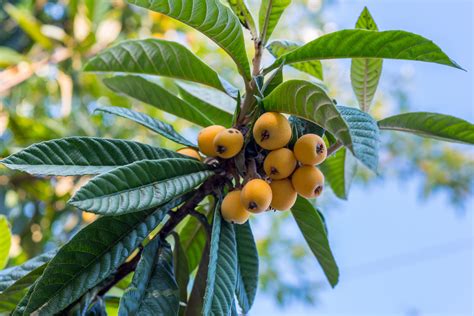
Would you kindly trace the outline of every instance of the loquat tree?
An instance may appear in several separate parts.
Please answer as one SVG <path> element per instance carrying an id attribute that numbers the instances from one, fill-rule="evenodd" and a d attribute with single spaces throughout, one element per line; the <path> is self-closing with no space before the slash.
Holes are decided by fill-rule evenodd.
<path id="1" fill-rule="evenodd" d="M 104 314 L 114 305 L 120 315 L 236 315 L 238 310 L 247 315 L 253 304 L 257 288 L 259 258 L 248 218 L 270 210 L 290 211 L 332 287 L 339 282 L 339 271 L 328 242 L 326 224 L 313 199 L 323 194 L 325 181 L 340 198 L 345 197 L 358 163 L 377 173 L 380 130 L 406 132 L 447 141 L 474 144 L 474 125 L 464 120 L 447 115 L 423 112 L 404 113 L 376 121 L 368 112 L 382 72 L 383 59 L 400 59 L 436 63 L 462 69 L 431 41 L 419 35 L 403 31 L 379 31 L 368 10 L 363 10 L 355 28 L 327 34 L 301 46 L 285 40 L 268 42 L 289 0 L 262 0 L 257 24 L 243 0 L 229 0 L 227 6 L 217 0 L 129 0 L 131 4 L 169 16 L 198 30 L 215 42 L 232 58 L 242 79 L 242 88 L 233 86 L 181 44 L 160 39 L 128 40 L 101 52 L 86 63 L 85 71 L 113 74 L 102 80 L 111 90 L 146 103 L 203 127 L 195 142 L 176 132 L 172 126 L 127 108 L 101 106 L 95 110 L 127 118 L 183 146 L 176 152 L 129 140 L 88 137 L 69 137 L 35 144 L 1 161 L 6 167 L 39 176 L 95 176 L 70 198 L 69 205 L 101 216 L 81 230 L 62 247 L 0 272 L 0 302 L 10 306 L 11 315 L 43 315 L 62 314 L 81 315 Z M 337 105 L 328 95 L 324 86 L 321 60 L 351 58 L 351 81 L 359 104 L 352 106 Z M 314 77 L 314 81 L 284 80 L 283 71 L 288 65 Z M 250 31 L 254 47 L 254 55 L 249 65 L 243 31 Z M 155 77 L 174 78 L 174 88 L 164 87 Z M 262 65 L 264 48 L 276 58 L 270 65 Z M 110 294 L 115 286 L 126 289 L 120 299 Z M 232 103 L 232 110 L 221 102 L 223 93 Z"/>

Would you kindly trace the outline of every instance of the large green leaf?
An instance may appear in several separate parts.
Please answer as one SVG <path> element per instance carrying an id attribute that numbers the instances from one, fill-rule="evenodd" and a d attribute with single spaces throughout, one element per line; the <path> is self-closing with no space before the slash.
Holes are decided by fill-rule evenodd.
<path id="1" fill-rule="evenodd" d="M 24 314 L 29 314 L 36 311 L 40 315 L 51 315 L 59 312 L 78 299 L 86 292 L 104 280 L 120 266 L 162 220 L 169 210 L 180 204 L 186 198 L 180 198 L 162 206 L 158 210 L 152 209 L 119 216 L 107 216 L 101 217 L 77 233 L 68 243 L 64 245 L 50 262 L 35 287 Z"/>
<path id="2" fill-rule="evenodd" d="M 133 4 L 139 6 L 164 14 L 180 21 L 196 29 L 206 35 L 222 48 L 230 55 L 237 65 L 241 74 L 247 79 L 250 79 L 250 69 L 245 49 L 245 45 L 242 31 L 239 20 L 228 7 L 224 6 L 219 0 L 127 0 Z"/>
<path id="3" fill-rule="evenodd" d="M 145 160 L 155 160 L 167 158 L 178 158 L 183 156 L 171 151 L 132 141 L 89 137 L 70 137 L 38 143 L 31 146 L 0 161 L 3 164 L 10 169 L 24 171 L 32 174 L 66 176 L 71 175 L 98 174 L 107 172 L 119 166 L 127 165 L 136 161 Z"/>
<path id="4" fill-rule="evenodd" d="M 4 291 L 0 292 L 0 313 L 5 312 L 13 311 L 26 293 L 28 289 L 42 274 L 47 264 L 45 263 L 36 268 L 17 280 L 7 288 Z"/>
<path id="5" fill-rule="evenodd" d="M 298 197 L 296 202 L 291 211 L 295 220 L 303 235 L 308 245 L 321 266 L 331 286 L 333 287 L 338 283 L 339 277 L 339 270 L 331 251 L 323 221 L 317 211 L 308 200 L 301 197 Z"/>
<path id="6" fill-rule="evenodd" d="M 196 147 L 196 145 L 189 141 L 174 130 L 174 129 L 171 125 L 154 119 L 148 115 L 125 108 L 121 107 L 99 106 L 94 111 L 104 112 L 127 118 L 138 123 L 163 136 L 175 142 L 183 145 L 192 147 Z"/>
<path id="7" fill-rule="evenodd" d="M 205 296 L 204 295 L 203 315 L 228 315 L 234 302 L 234 292 L 236 288 L 238 263 L 237 254 L 237 248 L 235 236 L 234 225 L 223 220 L 220 214 L 220 203 L 217 203 L 216 211 L 214 217 L 210 247 L 210 255 Z"/>
<path id="8" fill-rule="evenodd" d="M 90 212 L 106 215 L 115 215 L 139 211 L 157 206 L 189 191 L 201 183 L 212 174 L 207 165 L 192 159 L 175 158 L 177 159 L 149 160 L 144 160 L 125 166 L 119 167 L 107 173 L 99 175 L 91 180 L 85 185 L 70 199 L 69 204 Z"/>
<path id="9" fill-rule="evenodd" d="M 257 36 L 256 27 L 254 19 L 247 5 L 245 0 L 227 0 L 228 3 L 232 10 L 236 15 L 239 19 L 241 23 L 245 28 L 249 29 L 253 37 Z"/>
<path id="10" fill-rule="evenodd" d="M 199 220 L 192 216 L 188 216 L 182 228 L 179 233 L 182 246 L 187 256 L 188 268 L 190 272 L 194 271 L 198 265 L 201 259 L 201 256 L 207 241 L 207 233 L 204 227 Z"/>
<path id="11" fill-rule="evenodd" d="M 362 162 L 366 166 L 373 171 L 377 173 L 379 144 L 379 129 L 375 120 L 370 115 L 355 108 L 343 106 L 337 106 L 338 109 L 348 125 L 352 141 L 352 146 L 350 148 L 356 158 Z"/>
<path id="12" fill-rule="evenodd" d="M 252 231 L 248 220 L 245 224 L 239 225 L 234 225 L 236 237 L 237 247 L 238 270 L 236 291 L 236 295 L 243 313 L 247 314 L 252 306 L 257 292 L 258 279 L 259 263 L 257 249 Z"/>
<path id="13" fill-rule="evenodd" d="M 316 78 L 323 80 L 323 70 L 321 61 L 317 60 L 311 60 L 309 61 L 299 62 L 291 64 L 291 66 Z M 267 48 L 272 55 L 277 58 L 287 53 L 300 47 L 301 45 L 295 42 L 284 40 L 276 40 L 268 44 Z"/>
<path id="14" fill-rule="evenodd" d="M 179 302 L 187 303 L 188 293 L 187 289 L 190 278 L 190 273 L 186 254 L 182 246 L 179 235 L 175 232 L 171 232 L 174 240 L 173 257 L 174 274 L 179 290 Z M 180 306 L 180 315 L 182 315 L 184 311 L 183 306 Z"/>
<path id="15" fill-rule="evenodd" d="M 11 243 L 11 233 L 8 221 L 7 219 L 4 215 L 0 215 L 0 270 L 4 268 L 8 262 Z"/>
<path id="16" fill-rule="evenodd" d="M 265 36 L 262 39 L 264 45 L 270 37 L 274 30 L 280 18 L 284 11 L 290 4 L 292 0 L 262 0 L 259 12 L 259 23 L 260 33 Z M 266 31 L 264 29 L 266 25 Z"/>
<path id="17" fill-rule="evenodd" d="M 369 111 L 375 93 L 377 88 L 382 71 L 383 59 L 369 59 L 365 58 L 352 59 L 351 66 L 351 81 L 352 87 L 359 103 L 360 108 L 365 112 Z M 373 18 L 367 8 L 365 6 L 364 9 L 360 15 L 356 24 L 356 28 L 377 31 L 379 30 Z"/>
<path id="18" fill-rule="evenodd" d="M 183 83 L 179 83 L 178 86 L 182 99 L 191 104 L 205 114 L 214 124 L 221 125 L 228 127 L 232 126 L 232 114 L 235 109 L 236 101 L 229 97 L 217 91 L 200 87 L 196 85 Z"/>
<path id="19" fill-rule="evenodd" d="M 130 73 L 163 76 L 191 81 L 207 85 L 235 96 L 236 94 L 235 88 L 231 88 L 230 84 L 221 79 L 215 71 L 201 60 L 185 47 L 178 43 L 174 42 L 157 39 L 147 39 L 143 40 L 132 40 L 124 41 L 115 46 L 103 51 L 89 61 L 85 67 L 85 71 Z"/>
<path id="20" fill-rule="evenodd" d="M 436 63 L 462 69 L 457 63 L 452 60 L 436 45 L 431 41 L 419 35 L 400 30 L 379 32 L 359 29 L 352 30 L 343 30 L 324 35 L 278 58 L 273 65 L 269 67 L 266 71 L 273 69 L 283 63 L 288 64 L 310 60 L 334 59 L 343 58 L 379 58 L 392 59 L 411 60 Z"/>
<path id="21" fill-rule="evenodd" d="M 420 136 L 438 139 L 446 141 L 474 144 L 474 125 L 468 121 L 448 115 L 425 112 L 413 112 L 396 115 L 386 118 L 378 122 L 380 129 L 385 130 L 391 130 L 412 133 Z"/>
<path id="22" fill-rule="evenodd" d="M 35 257 L 31 259 L 20 265 L 8 268 L 0 271 L 0 291 L 2 292 L 38 268 L 44 265 L 51 260 L 57 252 L 57 250 L 52 250 L 45 253 Z"/>
<path id="23" fill-rule="evenodd" d="M 337 109 L 332 100 L 321 87 L 306 81 L 300 80 L 289 80 L 280 85 L 266 97 L 263 100 L 266 111 L 275 111 L 290 114 L 304 118 L 317 124 L 331 133 L 346 146 L 351 147 L 352 145 L 351 135 L 347 124 Z"/>
<path id="24" fill-rule="evenodd" d="M 36 281 L 28 290 L 27 292 L 20 301 L 15 308 L 11 314 L 11 316 L 21 316 L 25 315 L 25 311 L 28 303 L 34 291 L 34 289 L 38 281 Z"/>
<path id="25" fill-rule="evenodd" d="M 150 315 L 177 315 L 179 307 L 179 291 L 173 273 L 173 261 L 171 247 L 166 241 L 155 238 L 144 249 L 141 257 L 134 274 L 132 282 L 124 294 L 120 301 L 119 316 L 136 315 L 141 315 L 145 316 Z"/>
<path id="26" fill-rule="evenodd" d="M 157 108 L 199 125 L 204 126 L 208 126 L 213 124 L 212 120 L 207 117 L 203 112 L 193 105 L 179 98 L 164 88 L 157 84 L 138 76 L 118 76 L 110 78 L 104 79 L 104 83 L 115 92 L 124 94 L 141 101 L 149 104 Z"/>
<path id="27" fill-rule="evenodd" d="M 209 245 L 208 242 L 203 250 L 196 275 L 194 279 L 192 290 L 186 307 L 184 315 L 189 316 L 201 315 L 203 310 L 203 301 L 205 296 L 207 276 L 209 263 Z"/>
<path id="28" fill-rule="evenodd" d="M 324 163 L 319 166 L 331 188 L 337 197 L 343 199 L 347 199 L 351 184 L 357 169 L 357 163 L 350 151 L 343 147 L 332 156 L 327 158 Z"/>

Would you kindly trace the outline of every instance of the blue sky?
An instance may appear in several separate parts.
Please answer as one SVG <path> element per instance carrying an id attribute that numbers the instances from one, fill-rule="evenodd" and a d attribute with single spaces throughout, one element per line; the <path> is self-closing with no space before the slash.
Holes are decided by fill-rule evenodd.
<path id="1" fill-rule="evenodd" d="M 418 179 L 414 178 L 407 183 L 388 180 L 368 189 L 355 187 L 351 193 L 349 202 L 341 202 L 327 217 L 330 241 L 341 270 L 340 284 L 334 289 L 326 288 L 320 290 L 320 303 L 316 308 L 296 303 L 284 311 L 275 306 L 272 299 L 259 293 L 251 315 L 413 315 L 465 316 L 474 314 L 473 301 L 473 211 L 474 199 L 469 203 L 467 212 L 461 215 L 450 206 L 442 195 L 422 202 L 418 194 Z M 340 28 L 351 28 L 363 7 L 367 5 L 382 30 L 401 29 L 420 34 L 433 40 L 451 57 L 469 71 L 465 72 L 438 65 L 412 62 L 386 61 L 384 65 L 385 73 L 397 73 L 401 67 L 411 67 L 414 71 L 410 94 L 412 105 L 418 110 L 438 112 L 460 116 L 474 122 L 473 91 L 473 17 L 474 5 L 472 0 L 434 0 L 400 1 L 390 0 L 378 1 L 339 0 L 326 11 L 328 19 L 337 23 Z M 388 84 L 388 76 L 382 75 L 381 83 Z M 316 274 L 323 276 L 318 268 Z M 460 147 L 472 151 L 469 147 Z"/>

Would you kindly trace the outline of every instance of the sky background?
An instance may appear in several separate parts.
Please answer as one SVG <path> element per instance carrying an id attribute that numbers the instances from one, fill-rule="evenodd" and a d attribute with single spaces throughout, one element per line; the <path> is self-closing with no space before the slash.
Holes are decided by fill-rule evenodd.
<path id="1" fill-rule="evenodd" d="M 325 284 L 319 291 L 319 303 L 315 307 L 298 303 L 281 310 L 272 299 L 259 292 L 251 315 L 294 315 L 401 315 L 418 316 L 425 315 L 474 316 L 473 297 L 473 224 L 474 198 L 470 200 L 464 213 L 454 210 L 442 193 L 426 202 L 419 197 L 419 180 L 415 177 L 406 183 L 388 179 L 368 188 L 353 186 L 348 202 L 341 202 L 330 212 L 325 211 L 329 229 L 329 239 L 341 273 L 339 284 L 334 290 Z M 420 34 L 434 41 L 452 58 L 469 71 L 463 72 L 452 68 L 425 63 L 397 61 L 385 61 L 381 81 L 382 89 L 388 82 L 390 73 L 397 73 L 402 67 L 413 72 L 412 84 L 409 88 L 411 103 L 416 110 L 438 112 L 467 118 L 470 122 L 474 122 L 473 87 L 473 30 L 474 0 L 443 0 L 389 0 L 379 1 L 338 0 L 325 10 L 326 21 L 335 21 L 339 29 L 352 28 L 364 6 L 368 7 L 381 30 L 401 29 Z M 323 277 L 318 264 L 314 262 L 316 275 Z"/>

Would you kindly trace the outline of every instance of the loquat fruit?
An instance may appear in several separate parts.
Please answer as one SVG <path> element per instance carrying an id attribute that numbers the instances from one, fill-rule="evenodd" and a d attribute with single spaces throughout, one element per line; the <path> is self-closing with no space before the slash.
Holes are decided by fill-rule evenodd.
<path id="1" fill-rule="evenodd" d="M 315 134 L 305 134 L 299 138 L 296 142 L 294 146 L 294 152 L 296 159 L 305 165 L 317 165 L 322 163 L 326 159 L 327 153 L 327 149 L 324 140 L 319 136 Z"/>
<path id="2" fill-rule="evenodd" d="M 235 190 L 228 193 L 225 197 L 222 202 L 221 209 L 221 213 L 223 218 L 230 223 L 243 224 L 248 220 L 250 214 L 243 205 L 241 201 L 241 190 Z"/>
<path id="3" fill-rule="evenodd" d="M 222 131 L 225 130 L 225 127 L 218 125 L 214 125 L 206 127 L 199 132 L 198 137 L 198 146 L 200 151 L 205 155 L 211 157 L 215 157 L 217 156 L 217 152 L 215 151 L 214 144 L 214 140 L 217 134 Z"/>
<path id="4" fill-rule="evenodd" d="M 285 148 L 281 148 L 270 152 L 267 156 L 264 161 L 264 169 L 266 174 L 272 179 L 277 179 L 275 180 L 283 179 L 288 177 L 292 174 L 296 167 L 297 161 L 293 153 L 290 149 Z"/>
<path id="5" fill-rule="evenodd" d="M 296 169 L 292 176 L 292 182 L 293 186 L 297 193 L 306 198 L 311 198 L 318 197 L 322 192 L 324 184 L 324 175 L 319 169 L 312 165 L 305 165 Z"/>
<path id="6" fill-rule="evenodd" d="M 240 152 L 242 148 L 244 143 L 244 139 L 242 133 L 238 130 L 233 128 L 229 128 L 222 131 L 217 134 L 214 140 L 214 149 L 219 157 L 227 159 L 236 156 Z"/>
<path id="7" fill-rule="evenodd" d="M 272 196 L 271 207 L 278 210 L 289 210 L 295 204 L 297 197 L 297 193 L 294 188 L 292 184 L 290 179 L 284 179 L 280 180 L 273 180 L 270 185 L 272 192 Z"/>
<path id="8" fill-rule="evenodd" d="M 245 208 L 250 212 L 255 213 L 259 213 L 264 211 L 268 209 L 270 205 L 272 198 L 272 191 L 269 184 L 263 180 L 259 179 L 253 179 L 246 184 L 243 188 L 241 194 L 241 201 Z"/>
<path id="9" fill-rule="evenodd" d="M 260 116 L 256 121 L 253 128 L 253 136 L 258 145 L 263 148 L 269 150 L 273 150 L 281 148 L 288 144 L 291 138 L 292 130 L 287 118 L 283 115 L 279 113 L 275 112 L 267 112 Z"/>
<path id="10" fill-rule="evenodd" d="M 200 161 L 201 161 L 201 157 L 198 151 L 193 148 L 189 147 L 185 147 L 185 148 L 178 149 L 176 152 L 181 154 L 187 156 L 194 158 Z"/>

